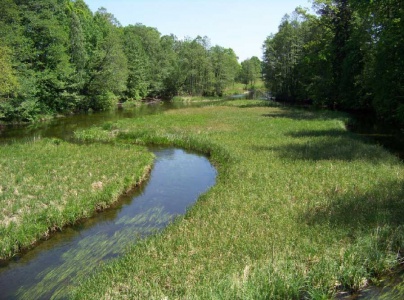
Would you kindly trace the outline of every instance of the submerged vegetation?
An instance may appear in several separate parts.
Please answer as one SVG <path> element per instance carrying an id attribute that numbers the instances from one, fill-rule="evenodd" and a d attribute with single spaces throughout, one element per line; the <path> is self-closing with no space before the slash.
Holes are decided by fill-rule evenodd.
<path id="1" fill-rule="evenodd" d="M 53 231 L 62 229 L 66 225 L 73 224 L 80 219 L 91 216 L 96 210 L 101 210 L 109 206 L 123 193 L 142 181 L 151 165 L 153 156 L 142 147 L 137 146 L 113 145 L 100 144 L 96 145 L 75 145 L 55 139 L 45 139 L 22 143 L 16 143 L 1 146 L 0 171 L 0 260 L 9 257 L 26 248 L 32 246 L 41 238 L 45 238 Z"/>
<path id="2" fill-rule="evenodd" d="M 402 163 L 379 146 L 371 144 L 345 129 L 346 116 L 337 113 L 307 111 L 270 106 L 265 101 L 235 100 L 224 104 L 168 111 L 163 114 L 119 121 L 110 129 L 101 127 L 81 132 L 77 135 L 80 139 L 92 140 L 92 136 L 134 143 L 175 145 L 207 152 L 220 171 L 217 184 L 197 202 L 195 206 L 163 232 L 138 243 L 125 255 L 102 267 L 91 278 L 78 279 L 79 284 L 70 295 L 77 299 L 113 298 L 156 299 L 266 299 L 331 298 L 341 290 L 355 291 L 374 281 L 399 263 L 404 245 L 403 222 L 404 193 L 403 189 L 404 171 Z"/>

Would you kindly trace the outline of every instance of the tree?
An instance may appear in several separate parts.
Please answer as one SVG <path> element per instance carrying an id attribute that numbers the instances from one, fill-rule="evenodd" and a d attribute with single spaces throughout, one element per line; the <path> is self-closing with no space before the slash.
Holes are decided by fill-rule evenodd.
<path id="1" fill-rule="evenodd" d="M 299 34 L 303 40 L 301 52 L 296 69 L 297 75 L 299 79 L 296 92 L 297 101 L 310 102 L 318 106 L 331 106 L 333 102 L 332 83 L 333 85 L 332 74 L 331 53 L 330 49 L 333 35 L 331 29 L 330 20 L 309 14 L 303 9 L 299 8 L 295 11 L 299 16 L 300 21 L 301 19 Z"/>
<path id="2" fill-rule="evenodd" d="M 164 74 L 163 76 L 164 78 L 164 90 L 162 96 L 169 99 L 176 95 L 178 95 L 183 87 L 186 79 L 186 74 L 181 66 L 179 54 L 179 50 L 181 46 L 181 41 L 178 40 L 177 37 L 171 34 L 171 35 L 161 36 L 161 46 L 165 54 L 165 69 L 163 70 Z"/>
<path id="3" fill-rule="evenodd" d="M 87 106 L 82 109 L 105 110 L 111 107 L 118 96 L 121 96 L 126 89 L 126 84 L 128 75 L 127 60 L 123 50 L 122 39 L 122 31 L 118 22 L 111 13 L 108 13 L 103 7 L 94 14 L 94 30 L 92 38 L 92 54 L 89 60 L 88 71 L 88 78 L 82 90 L 88 101 Z"/>
<path id="4" fill-rule="evenodd" d="M 11 50 L 4 46 L 0 46 L 0 101 L 6 101 L 11 96 L 15 95 L 18 89 L 18 81 L 15 73 L 10 62 L 11 62 Z"/>
<path id="5" fill-rule="evenodd" d="M 210 49 L 210 53 L 211 57 L 213 70 L 214 74 L 214 80 L 215 94 L 219 96 L 223 95 L 225 88 L 234 82 L 239 71 L 239 64 L 237 60 L 237 56 L 232 49 L 227 49 L 220 46 L 215 46 Z"/>
<path id="6" fill-rule="evenodd" d="M 365 2 L 358 0 L 316 0 L 313 5 L 318 12 L 317 16 L 310 15 L 299 7 L 292 18 L 286 16 L 279 27 L 279 32 L 267 38 L 264 44 L 264 60 L 263 64 L 266 85 L 281 99 L 292 101 L 303 101 L 310 98 L 314 104 L 346 110 L 372 110 L 381 118 L 404 125 L 404 77 L 403 73 L 404 63 L 404 2 L 396 0 L 388 0 Z M 248 69 L 245 63 L 243 69 Z"/>
<path id="7" fill-rule="evenodd" d="M 77 14 L 73 11 L 71 11 L 70 35 L 70 43 L 69 47 L 70 57 L 70 61 L 74 66 L 79 76 L 84 74 L 82 74 L 86 67 L 88 60 L 88 55 L 86 49 L 86 44 L 84 31 L 82 27 L 81 22 Z"/>
<path id="8" fill-rule="evenodd" d="M 333 37 L 330 46 L 330 56 L 332 67 L 332 101 L 334 107 L 338 106 L 345 109 L 350 108 L 357 108 L 358 104 L 357 97 L 359 96 L 355 86 L 356 77 L 362 73 L 363 66 L 362 62 L 363 60 L 359 36 L 357 35 L 358 29 L 354 28 L 361 22 L 355 18 L 355 14 L 348 0 L 335 0 L 330 3 L 319 3 L 321 7 L 319 11 L 323 18 L 329 19 L 329 23 Z"/>
<path id="9" fill-rule="evenodd" d="M 12 54 L 12 50 L 14 47 L 18 48 L 18 42 L 20 35 L 19 16 L 18 7 L 13 0 L 5 0 L 0 2 L 0 101 L 10 100 L 11 97 L 15 97 L 19 86 L 16 72 L 13 67 L 13 63 L 15 60 Z M 0 118 L 5 114 L 0 111 L 0 112 Z"/>
<path id="10" fill-rule="evenodd" d="M 261 62 L 258 57 L 254 56 L 241 62 L 241 67 L 239 77 L 242 83 L 246 85 L 247 89 L 249 85 L 252 89 L 255 85 L 257 80 L 261 78 L 262 76 L 262 69 Z"/>
<path id="11" fill-rule="evenodd" d="M 1 0 L 0 8 L 0 120 L 8 122 L 15 121 L 34 121 L 39 114 L 69 113 L 84 110 L 104 110 L 112 107 L 116 101 L 130 99 L 139 99 L 147 97 L 170 97 L 182 93 L 201 95 L 222 94 L 227 85 L 231 84 L 239 67 L 233 50 L 216 46 L 211 50 L 209 38 L 199 36 L 192 40 L 179 41 L 174 35 L 162 36 L 157 29 L 140 24 L 132 25 L 123 28 L 117 19 L 104 8 L 100 8 L 94 15 L 83 0 Z"/>
<path id="12" fill-rule="evenodd" d="M 39 1 L 19 1 L 19 7 L 23 12 L 21 20 L 24 35 L 29 41 L 29 52 L 22 62 L 26 67 L 28 74 L 34 71 L 35 84 L 37 88 L 35 96 L 45 111 L 63 111 L 66 109 L 65 104 L 60 96 L 67 87 L 68 80 L 72 73 L 72 69 L 69 61 L 68 48 L 69 40 L 68 17 L 65 10 L 67 0 L 62 1 L 52 0 L 41 0 Z"/>
<path id="13" fill-rule="evenodd" d="M 211 95 L 214 93 L 212 81 L 213 76 L 213 72 L 209 55 L 209 43 L 206 37 L 204 38 L 199 36 L 192 40 L 188 38 L 182 42 L 179 51 L 181 69 L 186 77 L 183 87 L 184 92 L 191 95 Z"/>
<path id="14" fill-rule="evenodd" d="M 297 98 L 297 93 L 300 79 L 296 68 L 302 56 L 303 42 L 301 32 L 301 23 L 295 14 L 292 19 L 288 14 L 284 17 L 280 26 L 277 34 L 269 36 L 264 43 L 264 66 L 263 70 L 267 87 L 270 88 L 277 98 L 287 101 L 295 101 Z"/>
<path id="15" fill-rule="evenodd" d="M 20 26 L 20 12 L 18 7 L 13 0 L 2 0 L 0 3 L 0 40 L 1 44 L 9 46 L 13 46 L 18 39 L 21 32 L 19 32 Z"/>
<path id="16" fill-rule="evenodd" d="M 143 61 L 145 65 L 145 81 L 147 84 L 147 95 L 152 96 L 159 96 L 163 92 L 164 88 L 164 71 L 166 67 L 165 64 L 165 54 L 160 43 L 161 33 L 155 28 L 149 27 L 142 24 L 136 24 L 130 26 L 130 30 L 132 35 L 137 37 L 140 42 L 146 56 Z"/>
<path id="17" fill-rule="evenodd" d="M 128 74 L 127 85 L 125 93 L 125 96 L 130 99 L 140 99 L 146 97 L 148 93 L 148 89 L 150 85 L 149 81 L 148 66 L 150 65 L 148 56 L 143 48 L 143 46 L 139 36 L 137 35 L 135 26 L 130 25 L 124 28 L 124 51 L 128 60 Z"/>
<path id="18" fill-rule="evenodd" d="M 371 34 L 372 40 L 374 47 L 374 59 L 370 61 L 371 66 L 369 68 L 373 75 L 370 84 L 374 95 L 372 104 L 378 116 L 386 120 L 404 125 L 404 76 L 403 72 L 404 68 L 404 2 L 396 0 L 383 0 L 376 3 L 372 2 L 369 6 L 364 6 L 358 1 L 354 1 L 357 9 L 361 13 L 363 17 L 371 20 L 368 30 Z"/>

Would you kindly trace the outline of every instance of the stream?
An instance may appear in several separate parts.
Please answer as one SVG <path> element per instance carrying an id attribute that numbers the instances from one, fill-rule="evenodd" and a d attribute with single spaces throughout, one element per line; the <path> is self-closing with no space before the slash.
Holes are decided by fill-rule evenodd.
<path id="1" fill-rule="evenodd" d="M 177 216 L 185 213 L 201 194 L 215 184 L 216 172 L 206 157 L 179 149 L 171 148 L 153 148 L 156 159 L 148 181 L 130 195 L 123 195 L 116 205 L 105 211 L 72 227 L 69 227 L 54 235 L 31 250 L 0 265 L 0 299 L 34 299 L 65 298 L 70 284 L 74 284 L 75 280 L 92 272 L 106 261 L 123 253 L 139 239 L 163 229 Z M 0 126 L 0 144 L 33 139 L 40 137 L 54 137 L 71 141 L 74 131 L 125 118 L 134 118 L 139 116 L 158 113 L 179 107 L 168 102 L 155 105 L 144 105 L 133 109 L 71 116 L 42 123 L 23 126 Z M 371 122 L 367 118 L 350 124 L 349 129 L 374 141 L 383 145 L 404 160 L 404 130 L 394 131 L 386 130 L 385 126 Z M 399 269 L 397 274 L 390 278 L 380 287 L 371 287 L 355 295 L 342 295 L 337 299 L 399 299 L 404 293 L 404 271 Z"/>
<path id="2" fill-rule="evenodd" d="M 43 138 L 57 138 L 65 140 L 72 140 L 74 131 L 104 124 L 106 122 L 113 122 L 121 119 L 130 118 L 159 113 L 171 109 L 176 108 L 181 104 L 175 104 L 163 102 L 159 104 L 147 105 L 143 105 L 129 109 L 117 109 L 108 111 L 93 113 L 85 113 L 52 119 L 48 121 L 24 125 L 14 125 L 0 126 L 0 144 L 42 137 Z"/>
<path id="3" fill-rule="evenodd" d="M 157 148 L 149 148 L 156 156 L 152 170 L 147 181 L 130 194 L 121 196 L 118 202 L 107 210 L 53 235 L 48 240 L 40 242 L 36 247 L 0 265 L 0 299 L 33 299 L 66 298 L 69 286 L 82 276 L 88 275 L 108 260 L 122 254 L 138 240 L 163 229 L 178 216 L 183 214 L 198 198 L 203 193 L 215 184 L 216 171 L 207 158 L 199 154 L 174 148 Z M 153 105 L 145 105 L 132 109 L 73 116 L 52 120 L 48 122 L 23 126 L 9 126 L 0 128 L 0 143 L 20 142 L 41 137 L 52 137 L 68 140 L 72 139 L 74 131 L 110 121 L 157 113 L 174 108 L 169 102 Z"/>
<path id="4" fill-rule="evenodd" d="M 185 213 L 187 208 L 191 206 L 201 194 L 208 190 L 215 183 L 216 171 L 207 158 L 200 155 L 173 148 L 152 149 L 156 157 L 155 163 L 148 180 L 143 186 L 131 195 L 122 196 L 118 204 L 111 208 L 75 226 L 67 228 L 56 234 L 50 239 L 42 242 L 36 247 L 20 257 L 16 257 L 11 261 L 0 267 L 0 299 L 37 299 L 62 298 L 66 296 L 69 284 L 74 282 L 75 278 L 89 274 L 96 268 L 107 260 L 122 254 L 139 239 L 162 229 L 166 226 L 177 216 Z"/>

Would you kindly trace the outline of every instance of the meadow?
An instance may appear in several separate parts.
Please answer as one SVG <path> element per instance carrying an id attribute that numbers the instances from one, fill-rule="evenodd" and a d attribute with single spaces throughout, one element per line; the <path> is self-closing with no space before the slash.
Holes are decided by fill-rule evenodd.
<path id="1" fill-rule="evenodd" d="M 403 261 L 404 230 L 404 167 L 402 162 L 381 147 L 346 130 L 347 115 L 335 112 L 302 110 L 281 107 L 257 100 L 233 100 L 199 108 L 187 108 L 168 111 L 162 114 L 122 120 L 110 125 L 78 132 L 76 136 L 80 140 L 99 142 L 116 141 L 126 144 L 149 145 L 171 145 L 200 151 L 208 155 L 218 170 L 217 184 L 201 197 L 185 216 L 179 218 L 163 231 L 134 245 L 125 255 L 102 266 L 91 277 L 79 278 L 69 297 L 76 299 L 327 299 L 335 297 L 343 292 L 353 292 L 375 283 Z"/>
<path id="2" fill-rule="evenodd" d="M 34 246 L 39 240 L 48 238 L 52 232 L 62 230 L 65 226 L 73 224 L 92 215 L 97 211 L 101 211 L 117 200 L 119 196 L 143 181 L 149 171 L 153 161 L 153 155 L 144 147 L 136 146 L 105 144 L 72 144 L 56 139 L 37 139 L 26 142 L 16 143 L 1 146 L 0 171 L 0 259 L 5 259 L 17 254 L 21 251 Z"/>

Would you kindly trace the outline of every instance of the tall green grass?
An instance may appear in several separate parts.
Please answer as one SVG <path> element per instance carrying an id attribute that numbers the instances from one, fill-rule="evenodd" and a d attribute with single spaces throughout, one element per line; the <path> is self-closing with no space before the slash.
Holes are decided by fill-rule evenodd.
<path id="1" fill-rule="evenodd" d="M 100 144 L 86 145 L 77 145 L 53 139 L 45 139 L 22 143 L 1 146 L 0 167 L 0 259 L 5 259 L 34 244 L 41 238 L 46 238 L 52 231 L 60 230 L 66 225 L 75 223 L 79 219 L 91 216 L 97 210 L 102 210 L 116 200 L 118 196 L 141 181 L 149 170 L 153 157 L 144 147 L 137 146 Z"/>
<path id="2" fill-rule="evenodd" d="M 195 206 L 162 233 L 138 243 L 124 256 L 106 265 L 89 278 L 77 280 L 79 285 L 72 291 L 71 298 L 79 299 L 329 299 L 342 290 L 354 291 L 362 288 L 398 264 L 404 245 L 404 168 L 402 163 L 379 146 L 373 145 L 346 130 L 344 124 L 347 116 L 331 112 L 316 112 L 270 107 L 264 101 L 231 101 L 226 105 L 174 110 L 163 114 L 121 121 L 114 124 L 114 138 L 138 144 L 154 144 L 176 145 L 209 153 L 219 172 L 217 184 L 197 202 Z M 80 133 L 80 138 L 92 136 L 88 131 Z M 107 131 L 103 135 L 108 136 L 108 129 L 99 128 L 91 130 Z"/>

